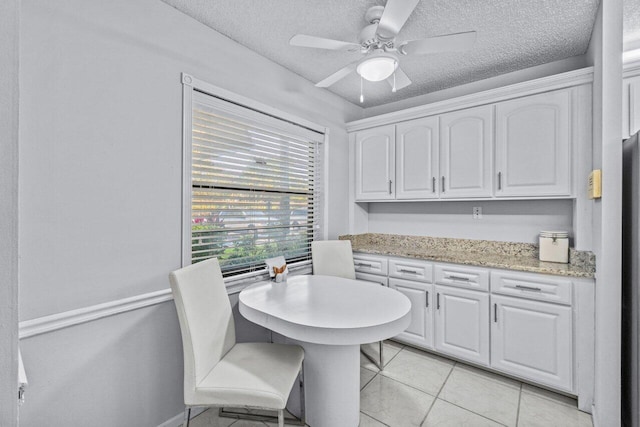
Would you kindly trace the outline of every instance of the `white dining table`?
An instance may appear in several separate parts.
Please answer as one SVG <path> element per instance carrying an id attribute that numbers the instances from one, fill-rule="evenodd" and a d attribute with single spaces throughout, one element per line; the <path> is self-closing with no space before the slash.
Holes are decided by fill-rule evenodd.
<path id="1" fill-rule="evenodd" d="M 252 285 L 241 291 L 239 297 L 239 311 L 244 317 L 285 337 L 285 342 L 299 344 L 305 349 L 304 378 L 307 424 L 312 427 L 357 427 L 359 423 L 360 383 L 359 354 L 360 344 L 375 342 L 395 336 L 406 329 L 410 322 L 411 303 L 406 296 L 392 289 L 369 282 L 329 276 L 304 275 L 291 277 L 284 283 L 269 282 Z"/>

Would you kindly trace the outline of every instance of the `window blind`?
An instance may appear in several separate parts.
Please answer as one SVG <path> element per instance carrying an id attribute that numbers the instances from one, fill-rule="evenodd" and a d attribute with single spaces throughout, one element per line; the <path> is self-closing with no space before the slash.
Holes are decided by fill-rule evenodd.
<path id="1" fill-rule="evenodd" d="M 236 275 L 264 269 L 264 259 L 283 254 L 288 264 L 310 259 L 310 243 L 321 234 L 323 195 L 323 135 L 300 126 L 194 91 L 192 114 L 191 160 L 192 165 L 191 184 L 191 255 L 193 263 L 213 257 L 218 257 L 224 276 Z"/>

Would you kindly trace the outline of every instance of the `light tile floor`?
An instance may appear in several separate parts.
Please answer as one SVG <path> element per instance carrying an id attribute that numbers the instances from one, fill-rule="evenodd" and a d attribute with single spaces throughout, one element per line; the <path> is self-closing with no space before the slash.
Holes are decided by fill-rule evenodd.
<path id="1" fill-rule="evenodd" d="M 386 341 L 384 345 L 385 369 L 381 372 L 365 357 L 361 355 L 361 410 L 360 427 L 455 427 L 459 426 L 474 427 L 514 426 L 519 427 L 593 427 L 591 416 L 578 410 L 574 399 L 535 387 L 391 341 Z M 240 427 L 273 426 L 277 424 L 219 418 L 216 410 L 208 410 L 192 420 L 190 427 Z M 364 347 L 369 354 L 377 354 L 377 344 Z"/>

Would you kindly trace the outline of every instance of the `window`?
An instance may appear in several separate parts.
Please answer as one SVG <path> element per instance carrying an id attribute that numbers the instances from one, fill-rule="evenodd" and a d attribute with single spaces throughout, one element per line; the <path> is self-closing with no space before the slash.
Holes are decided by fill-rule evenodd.
<path id="1" fill-rule="evenodd" d="M 191 97 L 190 137 L 185 145 L 191 166 L 189 231 L 190 237 L 190 257 L 192 263 L 213 257 L 218 257 L 224 276 L 231 276 L 258 271 L 265 272 L 264 259 L 283 254 L 289 264 L 310 260 L 310 243 L 321 234 L 324 135 L 301 126 L 194 90 Z"/>

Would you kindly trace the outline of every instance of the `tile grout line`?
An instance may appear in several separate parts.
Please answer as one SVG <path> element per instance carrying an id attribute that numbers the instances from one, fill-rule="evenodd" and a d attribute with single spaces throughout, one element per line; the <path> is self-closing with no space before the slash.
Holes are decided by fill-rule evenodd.
<path id="1" fill-rule="evenodd" d="M 370 384 L 375 378 L 378 374 L 379 373 L 374 373 L 373 377 L 363 385 L 360 389 L 360 392 L 361 394 L 365 387 Z M 365 369 L 367 368 L 362 368 Z"/>
<path id="2" fill-rule="evenodd" d="M 387 427 L 390 427 L 389 424 L 387 424 L 379 420 L 371 415 L 366 413 L 362 411 L 360 411 L 360 414 L 363 414 L 368 417 L 374 420 Z"/>
<path id="3" fill-rule="evenodd" d="M 443 382 L 434 399 L 423 419 L 421 423 L 420 424 L 421 426 L 425 423 L 428 416 L 436 402 L 443 389 L 445 385 L 446 384 L 458 363 L 459 362 L 454 362 L 447 376 Z"/>
<path id="4" fill-rule="evenodd" d="M 520 386 L 519 395 L 517 412 L 516 419 L 516 427 L 518 427 L 520 418 L 520 411 L 522 396 L 523 384 L 521 381 Z"/>
<path id="5" fill-rule="evenodd" d="M 362 368 L 374 372 L 374 376 L 368 381 L 366 383 L 360 390 L 360 394 L 366 387 L 366 386 L 370 384 L 377 376 L 381 374 L 382 370 L 373 371 L 361 365 Z M 381 421 L 369 414 L 360 410 L 360 414 L 363 414 L 387 427 L 391 427 L 389 425 Z M 403 351 L 406 346 L 402 345 L 400 349 L 390 360 L 385 363 L 383 367 L 390 363 L 401 351 Z M 383 342 L 383 347 L 384 345 L 384 340 Z"/>
<path id="6" fill-rule="evenodd" d="M 468 408 L 462 406 L 453 402 L 451 402 L 445 399 L 440 399 L 447 403 L 457 407 L 480 417 L 488 420 L 499 425 L 507 427 L 506 425 L 500 422 L 482 414 L 476 412 Z M 454 365 L 454 368 L 459 365 L 464 366 L 470 366 L 464 363 L 456 361 Z M 441 392 L 444 387 L 444 383 L 438 394 L 438 399 Z M 520 381 L 519 390 L 523 389 L 522 388 L 522 384 Z M 445 382 L 448 381 L 449 377 L 453 371 L 453 367 L 450 374 Z M 519 401 L 520 403 L 520 399 L 521 391 L 519 391 Z M 519 403 L 518 404 L 518 408 L 517 417 L 519 412 Z"/>

